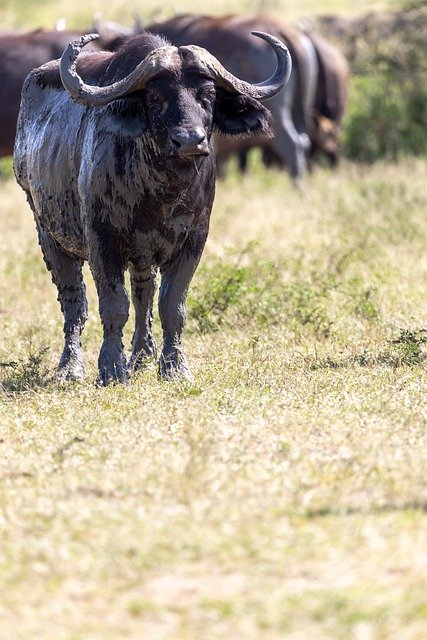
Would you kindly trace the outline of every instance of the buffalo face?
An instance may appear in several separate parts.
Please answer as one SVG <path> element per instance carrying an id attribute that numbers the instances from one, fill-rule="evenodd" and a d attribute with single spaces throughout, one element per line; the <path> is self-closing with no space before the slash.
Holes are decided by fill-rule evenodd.
<path id="1" fill-rule="evenodd" d="M 211 139 L 214 128 L 227 135 L 255 134 L 272 135 L 270 113 L 258 100 L 233 93 L 217 87 L 214 81 L 203 77 L 202 73 L 193 72 L 172 78 L 170 72 L 148 82 L 142 93 L 146 108 L 148 129 L 159 149 L 162 156 L 171 163 L 182 165 L 192 165 L 210 154 L 212 150 Z"/>
<path id="2" fill-rule="evenodd" d="M 212 129 L 212 117 L 214 109 L 216 92 L 213 80 L 204 80 L 194 74 L 186 78 L 177 76 L 173 77 L 169 74 L 169 79 L 165 74 L 148 82 L 145 91 L 145 100 L 149 129 L 164 157 L 169 160 L 181 163 L 193 163 L 195 159 L 210 155 L 210 140 Z"/>

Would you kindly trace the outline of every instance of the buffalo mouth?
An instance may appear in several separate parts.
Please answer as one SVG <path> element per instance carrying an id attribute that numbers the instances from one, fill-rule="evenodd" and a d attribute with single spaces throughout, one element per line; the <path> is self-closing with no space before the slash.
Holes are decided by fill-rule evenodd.
<path id="1" fill-rule="evenodd" d="M 194 164 L 198 160 L 200 160 L 205 157 L 209 156 L 209 149 L 203 149 L 201 150 L 194 150 L 184 153 L 182 152 L 178 154 L 174 153 L 169 154 L 167 158 L 170 161 L 185 165 L 188 164 Z"/>

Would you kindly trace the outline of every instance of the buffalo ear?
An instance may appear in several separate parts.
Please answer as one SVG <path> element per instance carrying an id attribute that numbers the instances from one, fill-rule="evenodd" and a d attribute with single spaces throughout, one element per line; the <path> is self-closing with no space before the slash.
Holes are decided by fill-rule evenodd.
<path id="1" fill-rule="evenodd" d="M 272 117 L 270 112 L 258 100 L 242 95 L 234 95 L 229 93 L 222 89 L 218 89 L 214 117 L 214 123 L 217 129 L 222 133 L 230 135 L 238 135 L 245 134 L 249 136 L 254 134 L 270 137 L 273 135 L 272 126 Z"/>

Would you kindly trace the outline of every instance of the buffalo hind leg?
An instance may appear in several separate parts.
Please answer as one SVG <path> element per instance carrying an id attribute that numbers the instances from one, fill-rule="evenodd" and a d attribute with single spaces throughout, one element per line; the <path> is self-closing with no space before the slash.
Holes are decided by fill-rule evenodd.
<path id="1" fill-rule="evenodd" d="M 55 240 L 38 226 L 39 239 L 45 263 L 52 275 L 52 279 L 58 290 L 58 298 L 64 318 L 64 347 L 55 378 L 60 381 L 82 379 L 84 374 L 83 357 L 81 343 L 81 336 L 87 317 L 87 303 L 85 286 L 82 275 L 82 260 L 71 256 L 63 251 Z"/>
<path id="2" fill-rule="evenodd" d="M 307 159 L 306 154 L 310 146 L 308 136 L 297 132 L 290 118 L 284 117 L 280 124 L 275 127 L 275 137 L 270 143 L 272 150 L 287 166 L 291 177 L 295 180 L 302 178 L 307 173 Z"/>
<path id="3" fill-rule="evenodd" d="M 159 374 L 164 379 L 184 378 L 191 382 L 192 378 L 181 343 L 181 338 L 186 316 L 186 298 L 188 287 L 199 262 L 206 237 L 202 239 L 201 245 L 197 251 L 192 248 L 190 242 L 186 243 L 175 260 L 162 270 L 162 275 L 159 296 L 159 311 L 163 332 L 163 344 L 159 364 Z"/>
<path id="4" fill-rule="evenodd" d="M 153 302 L 156 286 L 155 280 L 156 276 L 156 270 L 152 268 L 148 270 L 139 271 L 131 264 L 130 271 L 132 298 L 135 311 L 135 329 L 132 340 L 132 352 L 129 364 L 130 370 L 137 370 L 144 366 L 148 359 L 155 357 L 156 353 L 156 344 L 152 332 L 152 316 Z"/>
<path id="5" fill-rule="evenodd" d="M 123 330 L 129 315 L 129 301 L 124 282 L 124 261 L 117 240 L 117 232 L 110 224 L 98 222 L 95 228 L 91 230 L 89 242 L 90 254 L 90 266 L 96 286 L 99 300 L 99 311 L 103 328 L 103 341 L 98 360 L 99 380 L 101 384 L 106 385 L 113 381 L 117 381 L 126 384 L 128 380 L 128 374 L 124 349 L 122 338 Z"/>

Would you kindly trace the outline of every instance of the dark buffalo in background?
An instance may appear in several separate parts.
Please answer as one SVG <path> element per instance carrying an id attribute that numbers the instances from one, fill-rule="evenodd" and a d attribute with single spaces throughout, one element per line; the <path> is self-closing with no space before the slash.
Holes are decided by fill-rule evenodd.
<path id="1" fill-rule="evenodd" d="M 262 146 L 272 151 L 286 167 L 292 177 L 299 178 L 305 174 L 307 167 L 307 155 L 310 147 L 309 136 L 318 73 L 316 53 L 310 39 L 303 33 L 264 14 L 236 15 L 217 17 L 183 14 L 166 21 L 149 24 L 146 29 L 167 37 L 176 46 L 194 44 L 204 47 L 214 55 L 235 74 L 250 82 L 258 82 L 273 72 L 275 65 L 271 50 L 265 43 L 256 41 L 251 35 L 251 31 L 264 31 L 272 34 L 288 46 L 293 62 L 293 70 L 291 79 L 284 91 L 268 102 L 268 107 L 273 115 L 274 127 L 274 138 L 267 140 L 261 137 L 249 140 L 234 140 L 220 135 L 217 139 L 217 156 L 219 166 L 232 153 L 250 149 L 255 146 Z"/>
<path id="2" fill-rule="evenodd" d="M 79 30 L 51 30 L 39 29 L 31 32 L 0 32 L 0 81 L 2 89 L 0 96 L 0 157 L 12 155 L 23 82 L 30 71 L 51 60 L 60 58 L 68 43 L 83 34 Z M 109 44 L 109 40 L 103 39 L 98 43 L 88 45 L 91 49 L 106 48 Z"/>
<path id="3" fill-rule="evenodd" d="M 23 82 L 30 71 L 34 68 L 40 66 L 50 60 L 60 57 L 69 42 L 81 34 L 75 31 L 44 30 L 40 29 L 32 32 L 8 33 L 0 34 L 0 80 L 2 88 L 0 99 L 0 157 L 12 155 Z"/>
<path id="4" fill-rule="evenodd" d="M 316 33 L 307 33 L 315 48 L 318 64 L 318 77 L 312 115 L 312 127 L 309 132 L 311 144 L 310 156 L 314 157 L 317 153 L 324 153 L 335 167 L 338 163 L 341 149 L 340 140 L 341 127 L 347 102 L 349 73 L 349 66 L 345 57 L 338 48 Z"/>

